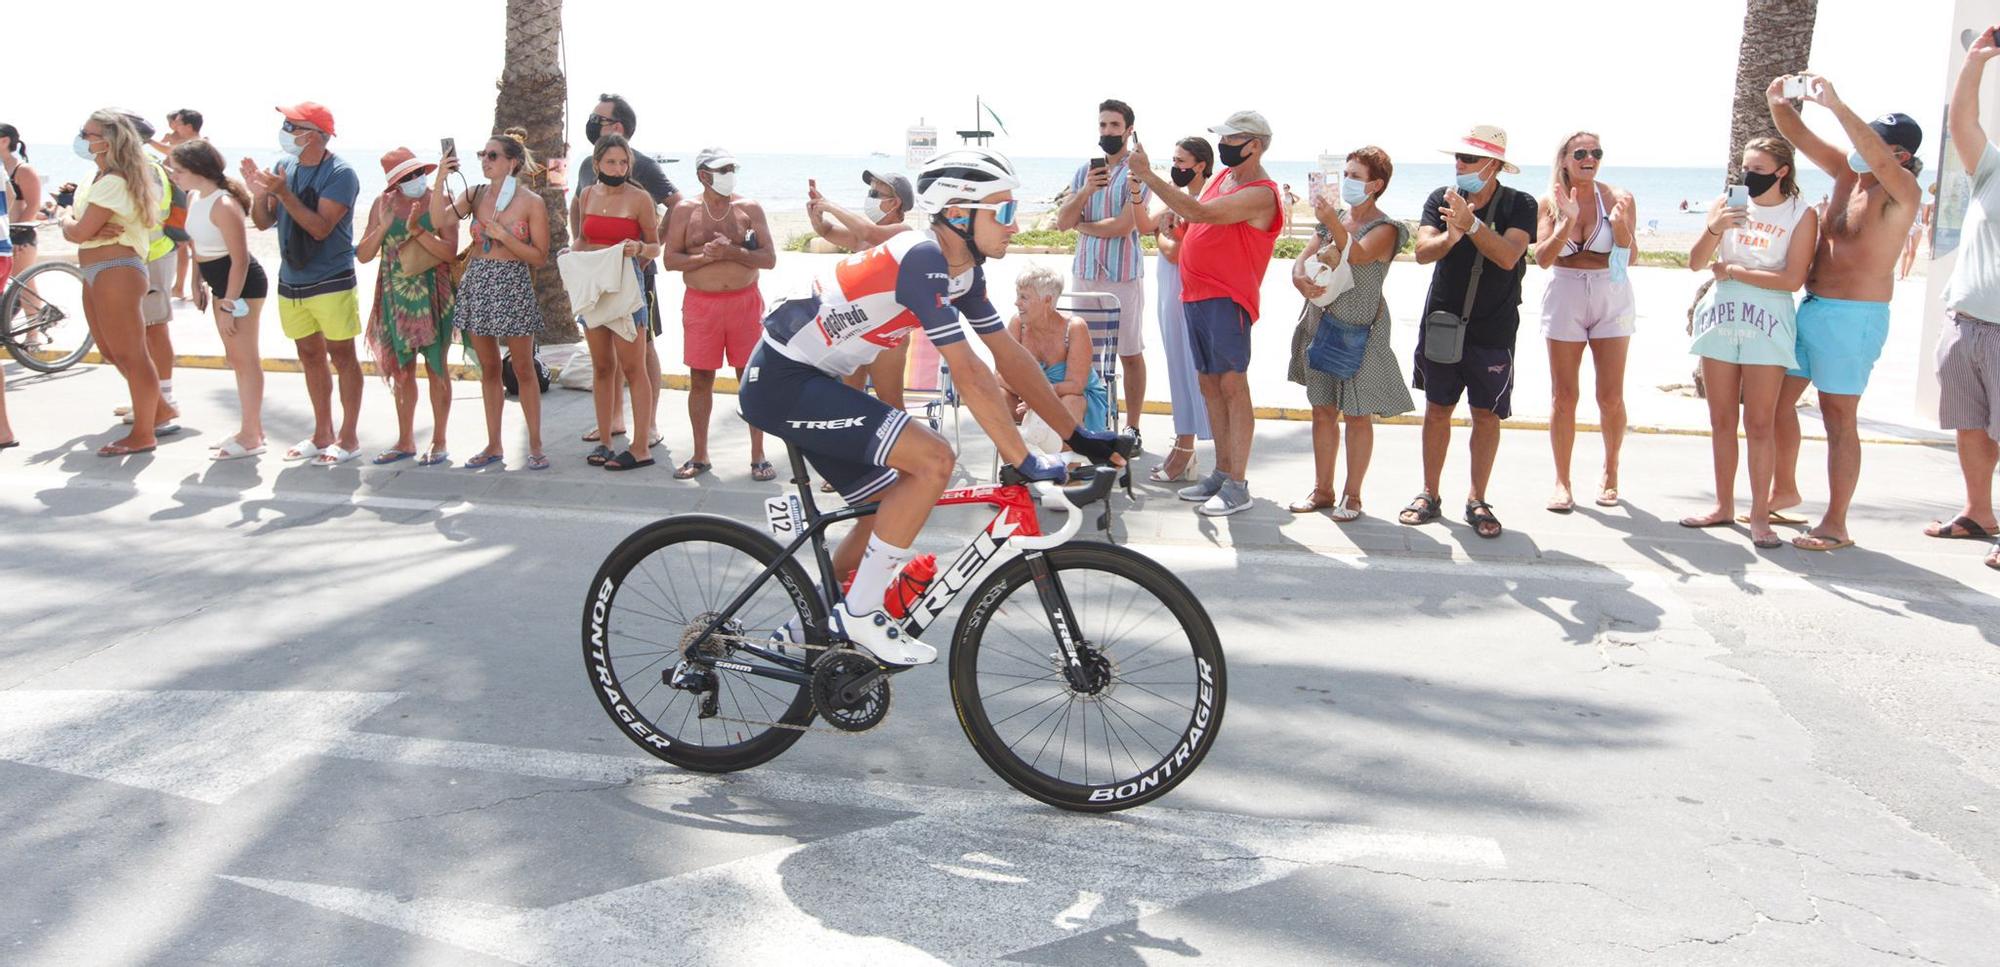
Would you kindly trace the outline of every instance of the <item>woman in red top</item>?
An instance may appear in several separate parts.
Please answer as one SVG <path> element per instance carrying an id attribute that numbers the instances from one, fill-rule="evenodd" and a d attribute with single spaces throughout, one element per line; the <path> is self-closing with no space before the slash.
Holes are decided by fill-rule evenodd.
<path id="1" fill-rule="evenodd" d="M 651 335 L 649 313 L 643 305 L 634 316 L 636 336 L 630 341 L 621 338 L 608 326 L 584 326 L 593 368 L 593 395 L 599 444 L 586 461 L 614 472 L 654 465 L 649 446 L 657 439 L 652 422 L 658 385 L 646 375 L 646 341 Z M 595 251 L 618 245 L 632 258 L 635 273 L 640 272 L 642 260 L 654 260 L 661 254 L 652 198 L 645 189 L 630 181 L 633 152 L 624 138 L 616 134 L 602 134 L 594 145 L 592 165 L 598 180 L 580 191 L 577 208 L 581 222 L 576 251 Z M 631 388 L 631 441 L 628 449 L 615 455 L 607 444 L 612 438 L 616 407 L 616 376 L 621 372 Z"/>

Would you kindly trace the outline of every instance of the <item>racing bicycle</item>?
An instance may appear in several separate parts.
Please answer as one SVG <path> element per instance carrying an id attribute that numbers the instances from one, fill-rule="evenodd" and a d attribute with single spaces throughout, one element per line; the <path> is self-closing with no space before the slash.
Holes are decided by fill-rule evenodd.
<path id="1" fill-rule="evenodd" d="M 1151 802 L 1187 779 L 1212 747 L 1225 710 L 1226 678 L 1222 648 L 1210 617 L 1185 584 L 1163 566 L 1131 549 L 1103 542 L 1071 542 L 1081 527 L 1081 507 L 1106 499 L 1123 468 L 1085 465 L 1072 472 L 1071 485 L 1029 484 L 1011 466 L 996 484 L 946 491 L 938 506 L 991 505 L 997 514 L 895 619 L 902 633 L 918 637 L 970 589 L 949 642 L 948 683 L 961 728 L 984 762 L 1014 788 L 1044 803 L 1072 810 L 1107 812 Z M 625 736 L 652 755 L 680 767 L 705 772 L 734 772 L 770 761 L 810 732 L 854 733 L 877 726 L 889 712 L 892 682 L 908 669 L 880 665 L 829 624 L 829 611 L 840 600 L 825 537 L 830 526 L 876 513 L 873 503 L 820 512 L 801 452 L 790 450 L 796 491 L 766 501 L 767 533 L 729 518 L 700 514 L 668 516 L 633 533 L 612 551 L 591 581 L 582 618 L 582 649 L 593 691 Z M 1060 529 L 1042 532 L 1037 504 L 1067 515 Z M 797 558 L 804 550 L 821 577 L 815 584 Z M 1128 453 L 1137 443 L 1128 433 L 1120 448 Z"/>
<path id="2" fill-rule="evenodd" d="M 83 272 L 74 262 L 51 260 L 39 262 L 10 278 L 0 296 L 0 341 L 14 359 L 30 369 L 46 374 L 65 370 L 88 355 L 93 340 L 83 310 Z"/>

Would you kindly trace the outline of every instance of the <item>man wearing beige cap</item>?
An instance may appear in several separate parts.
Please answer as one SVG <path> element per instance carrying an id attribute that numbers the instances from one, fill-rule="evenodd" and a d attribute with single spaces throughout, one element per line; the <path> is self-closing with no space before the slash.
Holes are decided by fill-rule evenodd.
<path id="1" fill-rule="evenodd" d="M 725 363 L 736 370 L 739 381 L 762 334 L 763 305 L 758 287 L 760 271 L 776 267 L 775 251 L 762 205 L 734 193 L 739 162 L 728 150 L 712 146 L 697 153 L 696 170 L 702 190 L 695 198 L 682 200 L 671 210 L 663 243 L 662 268 L 683 273 L 686 286 L 683 303 L 684 361 L 690 368 L 689 408 L 694 452 L 675 472 L 676 479 L 690 479 L 711 470 L 708 440 L 715 376 Z M 763 432 L 751 427 L 751 477 L 759 482 L 775 480 L 777 471 L 765 458 Z"/>
<path id="2" fill-rule="evenodd" d="M 1535 197 L 1500 185 L 1498 175 L 1520 171 L 1506 160 L 1507 134 L 1496 126 L 1479 125 L 1442 151 L 1455 157 L 1455 183 L 1435 190 L 1425 202 L 1414 253 L 1419 264 L 1436 263 L 1414 362 L 1413 387 L 1424 391 L 1427 400 L 1422 439 L 1424 490 L 1399 514 L 1400 523 L 1417 526 L 1440 518 L 1440 479 L 1450 439 L 1452 416 L 1461 397 L 1466 397 L 1472 417 L 1471 484 L 1463 517 L 1481 538 L 1498 538 L 1503 527 L 1484 498 L 1500 440 L 1500 421 L 1510 416 L 1514 371 L 1514 351 L 1525 263 L 1523 256 L 1536 233 L 1538 214 Z"/>
<path id="3" fill-rule="evenodd" d="M 1198 200 L 1152 170 L 1146 153 L 1135 132 L 1128 165 L 1132 178 L 1148 187 L 1189 226 L 1179 248 L 1183 300 L 1191 348 L 1214 435 L 1217 468 L 1204 480 L 1179 492 L 1182 500 L 1201 501 L 1197 511 L 1207 516 L 1226 516 L 1250 508 L 1247 465 L 1254 429 L 1254 417 L 1247 377 L 1251 346 L 1250 332 L 1259 312 L 1259 293 L 1284 221 L 1279 188 L 1260 165 L 1271 144 L 1271 128 L 1261 113 L 1241 110 L 1210 130 L 1219 137 L 1218 157 L 1228 170 L 1210 183 Z"/>

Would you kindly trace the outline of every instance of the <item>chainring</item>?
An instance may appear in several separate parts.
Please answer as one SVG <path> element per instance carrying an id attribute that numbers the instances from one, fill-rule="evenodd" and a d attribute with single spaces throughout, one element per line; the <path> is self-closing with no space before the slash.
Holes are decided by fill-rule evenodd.
<path id="1" fill-rule="evenodd" d="M 841 688 L 859 676 L 875 671 L 879 667 L 872 659 L 858 651 L 843 648 L 831 650 L 813 665 L 811 690 L 815 710 L 828 724 L 843 731 L 854 732 L 865 731 L 879 724 L 887 715 L 890 704 L 890 684 L 887 675 L 878 679 L 851 705 L 841 705 L 839 698 Z"/>

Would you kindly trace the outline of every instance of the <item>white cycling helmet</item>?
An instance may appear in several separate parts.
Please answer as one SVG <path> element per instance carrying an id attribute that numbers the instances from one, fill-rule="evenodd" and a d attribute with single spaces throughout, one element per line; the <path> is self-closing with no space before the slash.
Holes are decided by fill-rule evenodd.
<path id="1" fill-rule="evenodd" d="M 982 148 L 961 148 L 936 155 L 923 166 L 917 178 L 917 204 L 924 212 L 934 215 L 957 203 L 974 202 L 996 193 L 1016 189 L 1021 185 L 1010 162 L 1002 154 Z"/>

